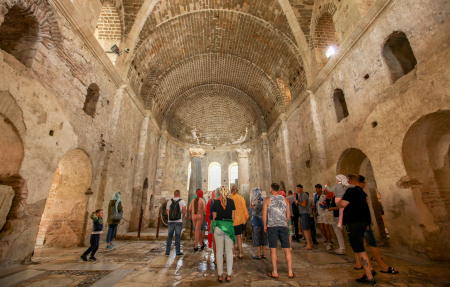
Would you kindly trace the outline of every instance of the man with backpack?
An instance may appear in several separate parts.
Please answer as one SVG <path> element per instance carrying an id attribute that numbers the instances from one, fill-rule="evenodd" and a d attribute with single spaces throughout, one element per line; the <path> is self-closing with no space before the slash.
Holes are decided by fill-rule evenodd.
<path id="1" fill-rule="evenodd" d="M 180 198 L 181 193 L 178 189 L 174 193 L 174 198 L 170 200 L 167 204 L 168 224 L 168 235 L 166 247 L 166 255 L 169 255 L 171 247 L 173 235 L 175 231 L 175 237 L 176 255 L 179 256 L 183 255 L 180 249 L 181 233 L 183 226 L 183 220 L 186 214 L 186 204 L 184 200 Z"/>

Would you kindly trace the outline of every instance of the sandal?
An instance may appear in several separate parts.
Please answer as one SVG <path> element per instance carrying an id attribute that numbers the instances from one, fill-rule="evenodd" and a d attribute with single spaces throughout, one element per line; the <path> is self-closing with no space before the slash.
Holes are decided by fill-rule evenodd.
<path id="1" fill-rule="evenodd" d="M 267 273 L 268 276 L 275 279 L 278 279 L 278 276 L 273 276 L 273 275 L 272 271 L 271 273 Z"/>
<path id="2" fill-rule="evenodd" d="M 263 259 L 266 259 L 266 256 L 265 255 L 261 255 L 262 260 Z"/>
<path id="3" fill-rule="evenodd" d="M 292 276 L 288 276 L 288 278 L 292 279 L 293 278 L 296 276 L 294 272 Z"/>
<path id="4" fill-rule="evenodd" d="M 219 276 L 218 277 L 218 282 L 221 283 L 223 282 L 223 276 L 221 275 Z"/>
<path id="5" fill-rule="evenodd" d="M 355 270 L 360 270 L 364 268 L 362 267 L 360 268 L 354 267 Z"/>
<path id="6" fill-rule="evenodd" d="M 228 283 L 232 282 L 231 281 L 231 276 L 227 276 L 226 281 Z"/>
<path id="7" fill-rule="evenodd" d="M 255 255 L 251 257 L 254 259 L 262 259 L 262 255 Z"/>
<path id="8" fill-rule="evenodd" d="M 389 266 L 388 271 L 386 271 L 380 270 L 381 273 L 384 273 L 395 274 L 399 273 L 399 271 L 392 267 L 390 267 Z"/>

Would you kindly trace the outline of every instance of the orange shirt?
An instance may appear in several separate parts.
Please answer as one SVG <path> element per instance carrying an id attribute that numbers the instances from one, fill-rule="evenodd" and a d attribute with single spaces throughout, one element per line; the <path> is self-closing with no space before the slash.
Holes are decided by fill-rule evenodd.
<path id="1" fill-rule="evenodd" d="M 248 211 L 246 205 L 245 200 L 242 196 L 237 193 L 232 194 L 228 197 L 233 200 L 236 208 L 235 213 L 235 218 L 233 223 L 235 227 L 236 226 L 243 224 L 245 224 L 249 217 Z"/>

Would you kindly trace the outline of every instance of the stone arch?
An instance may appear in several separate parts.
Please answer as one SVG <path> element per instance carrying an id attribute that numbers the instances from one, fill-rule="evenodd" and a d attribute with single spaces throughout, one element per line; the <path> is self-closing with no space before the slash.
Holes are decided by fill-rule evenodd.
<path id="1" fill-rule="evenodd" d="M 0 230 L 6 224 L 8 216 L 11 219 L 17 217 L 22 205 L 26 203 L 27 195 L 26 182 L 19 174 L 20 169 L 24 156 L 24 148 L 22 138 L 24 137 L 26 129 L 23 119 L 23 115 L 22 111 L 8 91 L 0 91 L 0 182 Z"/>
<path id="2" fill-rule="evenodd" d="M 232 179 L 239 180 L 238 173 L 238 163 L 236 162 L 232 162 L 229 166 L 228 170 L 229 180 L 228 178 L 229 183 L 229 187 L 231 190 L 231 185 L 237 185 L 235 181 Z"/>
<path id="3" fill-rule="evenodd" d="M 388 235 L 386 227 L 383 207 L 381 203 L 381 195 L 378 189 L 375 176 L 372 165 L 368 157 L 359 149 L 353 148 L 349 148 L 343 152 L 338 162 L 336 172 L 338 174 L 342 174 L 346 175 L 351 174 L 360 174 L 366 177 L 366 185 L 365 192 L 367 193 L 369 200 L 369 206 L 371 210 L 373 224 L 373 230 L 376 237 L 382 241 L 386 242 Z"/>
<path id="4" fill-rule="evenodd" d="M 444 110 L 435 112 L 424 116 L 411 125 L 405 136 L 402 147 L 402 154 L 407 176 L 398 183 L 401 188 L 407 188 L 412 190 L 420 217 L 421 225 L 425 235 L 427 243 L 427 247 L 423 252 L 432 259 L 439 260 L 447 260 L 450 256 L 450 252 L 446 243 L 450 232 L 450 176 L 449 157 L 450 135 L 450 110 Z"/>
<path id="5" fill-rule="evenodd" d="M 80 149 L 75 149 L 66 153 L 61 159 L 55 172 L 49 193 L 39 227 L 39 231 L 36 240 L 36 245 L 44 245 L 62 247 L 82 246 L 84 243 L 84 237 L 88 215 L 87 208 L 88 198 L 85 193 L 90 189 L 92 178 L 92 173 L 90 160 L 86 152 Z"/>
<path id="6" fill-rule="evenodd" d="M 315 56 L 316 60 L 317 67 L 319 71 L 328 63 L 329 59 L 326 54 L 328 49 L 332 48 L 336 51 L 339 46 L 339 42 L 336 30 L 334 21 L 333 20 L 333 16 L 337 10 L 336 4 L 329 2 L 323 6 L 323 8 L 319 10 L 319 13 L 315 19 L 312 24 L 311 32 L 311 36 L 314 41 L 311 41 Z"/>
<path id="7" fill-rule="evenodd" d="M 62 36 L 53 9 L 47 1 L 37 0 L 0 0 L 0 36 L 1 42 L 0 47 L 15 57 L 27 67 L 31 67 L 32 61 L 41 42 L 46 48 L 50 49 L 55 45 L 59 45 L 62 41 Z"/>
<path id="8" fill-rule="evenodd" d="M 390 76 L 391 82 L 394 83 L 399 79 L 410 72 L 415 68 L 417 64 L 417 60 L 415 56 L 409 41 L 405 33 L 397 31 L 389 35 L 383 47 L 382 54 L 385 63 L 388 69 Z"/>

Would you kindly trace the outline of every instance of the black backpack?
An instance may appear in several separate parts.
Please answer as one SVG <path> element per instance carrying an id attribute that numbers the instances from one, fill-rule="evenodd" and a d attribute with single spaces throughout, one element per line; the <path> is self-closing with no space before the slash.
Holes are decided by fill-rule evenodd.
<path id="1" fill-rule="evenodd" d="M 173 221 L 176 220 L 180 220 L 181 218 L 181 212 L 179 202 L 182 200 L 180 199 L 175 202 L 174 199 L 171 199 L 172 202 L 169 208 L 169 220 Z"/>

